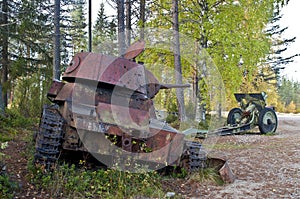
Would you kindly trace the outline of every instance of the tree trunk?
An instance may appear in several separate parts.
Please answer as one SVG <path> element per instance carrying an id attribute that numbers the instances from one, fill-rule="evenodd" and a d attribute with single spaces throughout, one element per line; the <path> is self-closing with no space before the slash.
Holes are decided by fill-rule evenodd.
<path id="1" fill-rule="evenodd" d="M 55 31 L 54 40 L 54 47 L 53 68 L 53 78 L 59 80 L 60 78 L 61 71 L 60 70 L 60 0 L 55 0 L 54 20 Z"/>
<path id="2" fill-rule="evenodd" d="M 126 0 L 126 46 L 129 47 L 131 43 L 131 0 Z"/>
<path id="3" fill-rule="evenodd" d="M 124 19 L 125 21 L 124 8 L 124 0 L 119 0 L 117 1 L 118 19 L 118 46 L 119 56 L 123 56 L 125 51 L 125 24 Z"/>
<path id="4" fill-rule="evenodd" d="M 199 60 L 197 57 L 200 53 L 201 48 L 200 50 L 199 40 L 198 40 L 194 42 L 195 50 L 195 55 L 196 55 L 195 59 L 196 59 L 194 64 L 193 79 L 193 102 L 195 105 L 195 120 L 198 121 L 204 121 L 206 120 L 205 115 L 205 106 L 204 99 L 200 90 L 199 82 L 203 73 L 204 69 L 201 69 L 201 67 L 204 68 L 204 66 L 199 64 L 202 63 L 202 60 Z"/>
<path id="5" fill-rule="evenodd" d="M 145 0 L 140 0 L 140 39 L 144 40 L 144 36 L 145 20 Z"/>
<path id="6" fill-rule="evenodd" d="M 172 0 L 173 23 L 174 51 L 174 58 L 175 72 L 176 84 L 182 84 L 182 72 L 181 65 L 180 46 L 179 31 L 178 12 L 178 0 Z M 184 97 L 183 88 L 177 88 L 176 91 L 177 100 L 178 108 L 178 112 L 180 121 L 185 121 L 186 119 L 185 109 L 184 102 Z"/>
<path id="7" fill-rule="evenodd" d="M 3 116 L 5 112 L 5 109 L 3 100 L 2 95 L 2 86 L 0 83 L 0 115 L 2 115 Z"/>
<path id="8" fill-rule="evenodd" d="M 2 49 L 1 53 L 2 57 L 1 61 L 2 67 L 1 86 L 2 86 L 2 94 L 1 99 L 2 97 L 2 103 L 4 108 L 7 107 L 8 103 L 8 66 L 9 62 L 8 55 L 8 12 L 8 0 L 3 0 L 2 5 L 1 22 L 2 28 L 1 26 L 2 32 L 1 45 Z"/>
<path id="9" fill-rule="evenodd" d="M 92 50 L 92 1 L 90 0 L 89 1 L 88 5 L 89 3 L 88 16 L 88 52 L 91 52 Z"/>

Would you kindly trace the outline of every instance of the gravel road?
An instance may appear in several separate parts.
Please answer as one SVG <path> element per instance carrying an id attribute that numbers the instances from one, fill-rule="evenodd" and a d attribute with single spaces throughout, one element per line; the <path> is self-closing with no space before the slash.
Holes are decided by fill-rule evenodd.
<path id="1" fill-rule="evenodd" d="M 235 183 L 219 186 L 204 183 L 203 184 L 193 185 L 193 191 L 186 195 L 190 198 L 267 198 L 300 198 L 300 115 L 285 115 L 279 114 L 278 119 L 279 123 L 277 131 L 275 135 L 260 135 L 258 129 L 254 130 L 253 134 L 226 136 L 218 138 L 215 144 L 216 148 L 210 153 L 226 156 L 230 166 L 236 177 Z M 186 183 L 185 187 L 191 184 Z"/>

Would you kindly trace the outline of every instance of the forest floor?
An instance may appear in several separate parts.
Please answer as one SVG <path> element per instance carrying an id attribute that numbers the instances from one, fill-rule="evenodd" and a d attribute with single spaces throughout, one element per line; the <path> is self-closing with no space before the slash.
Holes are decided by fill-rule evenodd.
<path id="1" fill-rule="evenodd" d="M 282 115 L 278 114 L 279 125 L 275 135 L 261 135 L 257 133 L 258 129 L 251 133 L 240 135 L 226 136 L 214 138 L 213 147 L 208 151 L 211 156 L 219 156 L 226 157 L 231 168 L 235 176 L 235 181 L 229 184 L 217 185 L 209 181 L 199 182 L 189 178 L 181 179 L 172 179 L 172 182 L 167 180 L 163 182 L 163 186 L 169 191 L 174 192 L 176 198 L 253 198 L 300 198 L 300 115 Z M 3 151 L 6 156 L 6 170 L 10 175 L 13 181 L 18 183 L 19 188 L 15 194 L 14 198 L 50 198 L 49 194 L 39 192 L 30 182 L 30 173 L 28 170 L 28 147 L 32 146 L 32 141 L 19 137 L 8 143 L 8 147 Z M 211 141 L 203 144 L 209 146 Z"/>

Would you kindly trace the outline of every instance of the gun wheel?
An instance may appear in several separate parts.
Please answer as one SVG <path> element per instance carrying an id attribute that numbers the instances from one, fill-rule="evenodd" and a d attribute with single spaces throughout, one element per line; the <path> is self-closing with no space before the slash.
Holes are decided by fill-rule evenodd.
<path id="1" fill-rule="evenodd" d="M 274 133 L 276 130 L 278 125 L 278 121 L 277 116 L 274 110 L 270 108 L 263 108 L 259 114 L 258 123 L 259 129 L 262 134 L 270 133 Z"/>
<path id="2" fill-rule="evenodd" d="M 228 114 L 227 120 L 227 124 L 232 126 L 235 125 L 239 124 L 240 120 L 241 122 L 242 117 L 242 113 L 243 113 L 241 109 L 239 108 L 233 108 L 233 110 L 232 108 Z"/>

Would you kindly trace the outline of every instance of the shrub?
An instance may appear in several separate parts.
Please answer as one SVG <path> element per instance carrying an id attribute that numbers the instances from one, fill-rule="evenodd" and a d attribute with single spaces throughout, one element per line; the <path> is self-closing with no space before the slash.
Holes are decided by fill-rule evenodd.
<path id="1" fill-rule="evenodd" d="M 296 113 L 296 106 L 294 102 L 292 100 L 289 105 L 286 106 L 286 111 L 289 113 Z"/>

